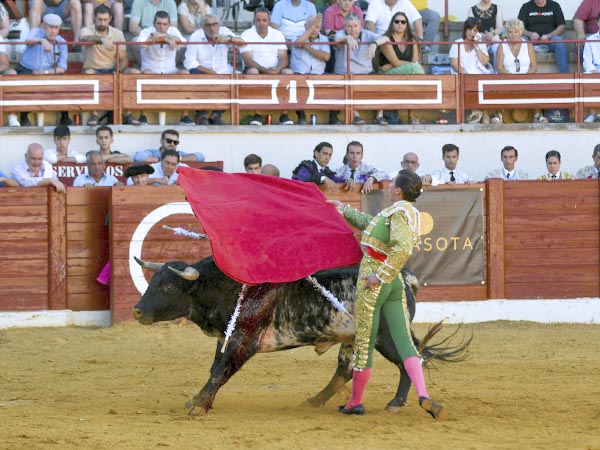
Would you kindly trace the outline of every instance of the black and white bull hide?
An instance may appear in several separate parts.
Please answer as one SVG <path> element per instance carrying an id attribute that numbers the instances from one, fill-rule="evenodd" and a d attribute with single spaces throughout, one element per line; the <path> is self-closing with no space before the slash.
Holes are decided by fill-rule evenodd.
<path id="1" fill-rule="evenodd" d="M 232 315 L 242 286 L 219 270 L 211 257 L 189 266 L 185 262 L 174 261 L 163 264 L 146 262 L 136 259 L 142 266 L 155 271 L 148 288 L 133 310 L 134 316 L 142 325 L 185 317 L 199 326 L 205 334 L 219 338 L 209 380 L 188 405 L 190 412 L 205 413 L 210 409 L 218 391 L 255 353 L 278 351 L 303 346 L 314 346 L 317 353 L 321 354 L 335 344 L 341 343 L 336 371 L 328 385 L 308 402 L 315 406 L 324 404 L 348 382 L 352 373 L 354 322 L 351 316 L 335 309 L 331 303 L 306 280 L 280 284 L 265 284 L 248 287 L 235 327 L 224 353 L 221 352 L 227 325 Z M 382 316 L 375 349 L 400 369 L 400 380 L 396 394 L 386 407 L 391 411 L 396 411 L 405 404 L 411 383 L 393 343 L 386 323 Z M 333 293 L 352 315 L 354 308 L 354 293 L 358 267 L 322 271 L 314 275 L 319 283 Z M 405 286 L 411 320 L 415 311 L 415 298 L 412 285 L 407 281 Z M 436 358 L 435 346 L 422 349 L 425 357 Z M 405 279 L 414 281 L 416 289 L 416 278 L 405 272 Z M 419 342 L 413 334 L 413 338 L 418 347 Z"/>

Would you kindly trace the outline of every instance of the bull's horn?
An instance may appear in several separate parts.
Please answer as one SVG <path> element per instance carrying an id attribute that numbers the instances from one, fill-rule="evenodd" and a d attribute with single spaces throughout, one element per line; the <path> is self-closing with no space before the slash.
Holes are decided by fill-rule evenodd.
<path id="1" fill-rule="evenodd" d="M 150 270 L 155 271 L 159 270 L 164 264 L 164 263 L 147 262 L 141 259 L 134 256 L 134 260 L 142 267 Z"/>
<path id="2" fill-rule="evenodd" d="M 170 266 L 168 266 L 168 269 L 174 273 L 178 275 L 184 279 L 190 281 L 194 281 L 198 279 L 200 275 L 199 271 L 196 269 L 190 266 L 186 267 L 184 271 L 181 271 Z"/>

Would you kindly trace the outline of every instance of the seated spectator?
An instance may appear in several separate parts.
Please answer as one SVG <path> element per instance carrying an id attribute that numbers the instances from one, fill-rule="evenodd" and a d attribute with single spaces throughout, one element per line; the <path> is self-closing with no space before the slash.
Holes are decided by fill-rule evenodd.
<path id="1" fill-rule="evenodd" d="M 482 36 L 479 29 L 479 21 L 474 18 L 469 18 L 464 22 L 462 38 L 455 41 L 450 50 L 449 55 L 452 72 L 454 74 L 462 73 L 465 74 L 486 74 L 493 73 L 493 69 L 489 65 L 489 58 L 487 46 L 481 42 Z M 479 110 L 472 110 L 467 113 L 466 123 L 490 123 L 490 118 L 489 113 Z"/>
<path id="2" fill-rule="evenodd" d="M 4 40 L 1 36 L 0 39 L 0 74 L 4 74 L 6 70 L 9 75 L 12 71 L 8 68 L 10 67 L 9 58 L 7 51 L 7 46 L 3 44 Z M 8 119 L 8 126 L 12 126 L 16 127 L 20 126 L 20 124 L 15 113 L 9 114 Z"/>
<path id="3" fill-rule="evenodd" d="M 8 11 L 6 9 L 3 4 L 0 4 L 0 38 L 5 39 L 7 38 L 10 30 L 10 20 Z"/>
<path id="4" fill-rule="evenodd" d="M 31 0 L 29 3 L 29 20 L 30 30 L 39 27 L 43 17 L 49 14 L 58 16 L 63 22 L 70 18 L 73 34 L 74 41 L 78 41 L 80 36 L 80 32 L 82 25 L 82 9 L 80 0 Z"/>
<path id="5" fill-rule="evenodd" d="M 19 185 L 17 181 L 11 178 L 6 175 L 1 171 L 0 172 L 0 187 L 18 187 Z"/>
<path id="6" fill-rule="evenodd" d="M 182 0 L 177 8 L 178 16 L 179 28 L 185 38 L 193 42 L 194 40 L 189 39 L 193 33 L 202 29 L 202 22 L 205 16 L 212 13 L 212 8 L 206 4 L 205 0 Z"/>
<path id="7" fill-rule="evenodd" d="M 570 173 L 561 171 L 561 155 L 557 150 L 552 150 L 547 152 L 545 156 L 547 171 L 547 173 L 537 178 L 540 180 L 545 180 L 552 181 L 564 179 L 574 179 L 575 177 Z"/>
<path id="8" fill-rule="evenodd" d="M 167 129 L 162 132 L 160 141 L 162 145 L 157 149 L 150 149 L 142 151 L 139 151 L 134 154 L 133 161 L 136 162 L 155 163 L 160 161 L 162 153 L 167 150 L 172 150 L 177 151 L 177 147 L 180 143 L 179 138 L 179 131 L 172 129 Z M 181 161 L 185 162 L 194 161 L 204 161 L 205 158 L 203 154 L 199 152 L 191 153 L 187 153 L 182 151 L 178 151 Z"/>
<path id="9" fill-rule="evenodd" d="M 255 154 L 248 154 L 244 159 L 244 167 L 246 173 L 259 174 L 261 173 L 262 163 L 262 158 Z"/>
<path id="10" fill-rule="evenodd" d="M 330 48 L 327 37 L 321 34 L 320 31 L 322 24 L 322 14 L 309 16 L 304 25 L 305 29 L 304 33 L 297 37 L 296 42 L 313 42 L 317 45 L 295 45 L 291 47 L 291 52 L 290 69 L 297 74 L 311 74 L 322 75 L 325 71 L 326 63 L 330 58 Z M 297 125 L 307 125 L 305 110 L 298 110 L 296 113 L 298 117 Z"/>
<path id="11" fill-rule="evenodd" d="M 427 7 L 427 0 L 411 0 L 411 2 L 415 7 L 422 18 L 423 36 L 423 40 L 430 42 L 439 40 L 439 35 L 438 35 L 441 18 L 440 14 L 436 11 Z M 423 53 L 427 53 L 431 51 L 431 47 L 428 45 L 423 45 L 422 50 Z"/>
<path id="12" fill-rule="evenodd" d="M 373 72 L 373 65 L 372 61 L 378 45 L 388 41 L 387 37 L 380 37 L 376 34 L 368 30 L 363 30 L 361 25 L 360 18 L 353 14 L 348 14 L 345 19 L 345 29 L 337 32 L 335 36 L 335 40 L 338 45 L 336 50 L 337 54 L 335 65 L 335 74 L 369 74 Z M 353 123 L 356 125 L 365 124 L 358 111 L 354 111 Z M 379 111 L 374 122 L 383 125 L 387 125 L 387 122 L 383 118 L 382 111 Z M 350 50 L 349 62 L 351 67 L 347 67 L 347 54 Z M 370 43 L 370 45 L 360 45 L 360 43 Z"/>
<path id="13" fill-rule="evenodd" d="M 600 144 L 597 144 L 593 150 L 592 158 L 594 163 L 593 165 L 583 167 L 582 169 L 578 170 L 576 174 L 576 178 L 581 179 L 600 179 Z"/>
<path id="14" fill-rule="evenodd" d="M 569 73 L 567 44 L 559 42 L 563 40 L 562 35 L 565 31 L 565 19 L 561 8 L 559 4 L 553 0 L 527 0 L 521 7 L 518 17 L 524 24 L 524 36 L 535 42 L 534 46 L 539 45 L 534 41 L 550 41 L 555 43 L 542 43 L 550 51 L 554 51 L 557 65 L 560 73 Z M 541 46 L 540 50 L 547 50 Z"/>
<path id="15" fill-rule="evenodd" d="M 105 73 L 114 73 L 117 69 L 117 59 L 119 70 L 123 73 L 140 73 L 137 69 L 129 67 L 126 45 L 116 46 L 114 42 L 125 42 L 125 38 L 122 31 L 109 25 L 111 20 L 111 9 L 102 4 L 94 10 L 93 20 L 93 24 L 82 29 L 80 41 L 85 42 L 92 42 L 96 45 L 85 45 L 83 49 L 84 59 L 83 69 L 82 73 L 86 74 Z M 92 113 L 87 125 L 92 126 L 97 126 L 99 118 L 98 113 L 95 109 Z M 87 2 L 85 5 L 92 4 Z"/>
<path id="16" fill-rule="evenodd" d="M 377 73 L 386 75 L 405 74 L 409 75 L 416 74 L 425 74 L 424 70 L 420 63 L 420 54 L 418 45 L 403 44 L 406 42 L 416 42 L 416 40 L 406 14 L 402 12 L 397 12 L 393 16 L 387 29 L 383 36 L 387 37 L 393 44 L 388 44 L 379 46 L 373 62 L 374 69 Z M 418 120 L 408 112 L 409 120 L 412 124 L 418 123 Z M 385 121 L 383 110 L 376 115 Z"/>
<path id="17" fill-rule="evenodd" d="M 496 54 L 496 64 L 497 72 L 501 74 L 513 74 L 536 73 L 537 69 L 537 61 L 532 42 L 524 41 L 522 37 L 524 27 L 523 22 L 517 18 L 506 21 L 507 40 L 499 45 Z M 548 122 L 547 118 L 543 115 L 541 109 L 537 109 L 534 115 L 534 122 Z M 502 123 L 503 119 L 501 114 L 497 113 L 492 119 L 492 123 Z"/>
<path id="18" fill-rule="evenodd" d="M 496 178 L 500 178 L 507 181 L 518 180 L 528 180 L 529 178 L 528 174 L 522 170 L 515 168 L 515 165 L 518 160 L 518 150 L 512 146 L 505 146 L 501 151 L 501 160 L 503 165 L 503 169 L 497 169 L 487 174 L 485 179 Z"/>
<path id="19" fill-rule="evenodd" d="M 270 176 L 279 177 L 280 177 L 280 172 L 278 168 L 275 165 L 271 164 L 265 164 L 261 169 L 261 174 Z"/>
<path id="20" fill-rule="evenodd" d="M 600 73 L 600 41 L 600 31 L 597 32 L 589 36 L 583 50 L 583 69 L 584 73 L 596 74 Z M 591 123 L 596 122 L 596 108 L 590 108 L 589 115 L 583 122 Z M 597 28 L 600 26 L 600 13 L 596 16 Z"/>
<path id="21" fill-rule="evenodd" d="M 306 0 L 279 0 L 274 5 L 271 16 L 271 26 L 284 34 L 286 40 L 290 41 L 294 41 L 305 32 L 305 22 L 311 16 L 316 16 L 317 12 L 314 4 Z"/>
<path id="22" fill-rule="evenodd" d="M 168 15 L 170 19 L 170 25 L 177 28 L 177 6 L 175 0 L 133 0 L 133 2 L 129 18 L 129 32 L 134 36 L 138 36 L 143 29 L 153 26 L 155 16 L 158 11 L 165 11 Z"/>
<path id="23" fill-rule="evenodd" d="M 385 33 L 388 28 L 393 15 L 398 12 L 404 12 L 408 18 L 415 34 L 418 40 L 423 40 L 423 22 L 420 14 L 410 0 L 389 0 L 389 2 L 384 0 L 374 0 L 370 2 L 366 15 L 364 27 L 377 35 L 381 35 Z"/>
<path id="24" fill-rule="evenodd" d="M 600 14 L 600 2 L 597 0 L 582 0 L 574 15 L 573 22 L 573 26 L 576 33 L 576 40 L 583 40 L 599 31 L 598 18 Z"/>
<path id="25" fill-rule="evenodd" d="M 178 174 L 176 170 L 180 162 L 180 154 L 175 150 L 164 150 L 161 155 L 161 161 L 150 165 L 154 169 L 154 173 L 149 178 L 149 184 L 160 185 L 164 185 L 164 186 L 177 184 L 178 178 Z"/>
<path id="26" fill-rule="evenodd" d="M 422 176 L 423 186 L 434 186 L 442 184 L 448 184 L 452 185 L 470 183 L 471 181 L 468 175 L 457 168 L 459 157 L 459 147 L 453 144 L 446 144 L 442 146 L 442 151 L 444 163 L 444 168 L 440 169 L 432 174 Z"/>
<path id="27" fill-rule="evenodd" d="M 26 40 L 29 44 L 26 47 L 20 62 L 14 69 L 5 70 L 5 74 L 10 75 L 16 74 L 23 75 L 33 74 L 37 75 L 60 74 L 65 73 L 67 69 L 68 50 L 66 45 L 60 45 L 67 42 L 59 35 L 60 28 L 62 21 L 60 17 L 55 14 L 45 14 L 41 28 L 31 28 Z M 21 112 L 19 124 L 23 126 L 32 126 L 28 116 L 28 112 Z M 60 124 L 69 125 L 72 123 L 67 112 L 61 112 Z"/>
<path id="28" fill-rule="evenodd" d="M 240 49 L 245 68 L 244 73 L 252 75 L 262 74 L 271 75 L 285 74 L 288 75 L 294 73 L 288 67 L 289 61 L 287 49 L 283 33 L 270 26 L 270 15 L 269 10 L 263 7 L 259 7 L 254 12 L 253 26 L 242 33 L 241 37 L 245 42 L 250 43 Z M 294 125 L 285 111 L 281 115 L 279 121 L 281 125 Z M 252 125 L 262 125 L 262 116 L 256 112 L 249 123 Z M 261 45 L 270 43 L 282 43 L 279 45 Z"/>
<path id="29" fill-rule="evenodd" d="M 90 27 L 93 25 L 94 21 L 95 10 L 100 6 L 105 6 L 110 12 L 111 20 L 115 29 L 123 32 L 124 20 L 124 11 L 123 0 L 81 0 L 83 11 L 83 27 Z"/>
<path id="30" fill-rule="evenodd" d="M 332 156 L 333 148 L 331 144 L 327 142 L 322 142 L 317 145 L 313 151 L 313 160 L 306 160 L 301 162 L 294 170 L 291 179 L 306 182 L 312 182 L 318 185 L 322 185 L 326 186 L 329 193 L 334 193 L 340 191 L 335 181 L 336 175 L 328 166 Z"/>
<path id="31" fill-rule="evenodd" d="M 87 165 L 88 171 L 77 176 L 73 183 L 73 187 L 81 187 L 92 188 L 97 186 L 102 187 L 120 185 L 122 185 L 117 178 L 105 172 L 105 162 L 102 153 L 96 150 L 92 150 L 87 153 Z"/>
<path id="32" fill-rule="evenodd" d="M 131 160 L 130 156 L 117 151 L 113 151 L 111 147 L 114 142 L 113 131 L 109 126 L 104 125 L 97 128 L 95 133 L 96 135 L 96 142 L 99 146 L 99 150 L 103 157 L 104 163 L 123 164 L 128 164 Z"/>
<path id="33" fill-rule="evenodd" d="M 71 140 L 70 133 L 70 129 L 65 125 L 59 125 L 55 127 L 53 134 L 54 138 L 53 139 L 56 147 L 53 149 L 46 149 L 43 153 L 43 159 L 51 164 L 55 164 L 59 162 L 68 163 L 86 163 L 86 157 L 81 153 L 68 149 Z"/>
<path id="34" fill-rule="evenodd" d="M 412 152 L 407 152 L 409 153 L 404 154 L 403 158 L 401 162 L 401 168 L 404 170 L 408 170 L 413 172 L 417 172 L 418 168 L 420 167 L 419 158 L 417 154 Z"/>
<path id="35" fill-rule="evenodd" d="M 344 29 L 345 24 L 344 21 L 347 14 L 352 13 L 359 17 L 362 26 L 364 27 L 364 17 L 361 9 L 354 0 L 336 0 L 336 2 L 329 6 L 324 12 L 323 29 L 324 33 L 332 41 L 336 32 Z"/>
<path id="36" fill-rule="evenodd" d="M 493 43 L 497 43 L 501 41 L 501 36 L 504 26 L 502 9 L 499 5 L 494 3 L 490 0 L 481 0 L 480 2 L 469 8 L 467 16 L 480 20 L 480 24 L 479 28 L 482 34 L 482 41 L 489 45 Z"/>
<path id="37" fill-rule="evenodd" d="M 21 187 L 46 186 L 50 185 L 54 187 L 57 192 L 66 192 L 66 188 L 58 179 L 52 168 L 51 164 L 43 159 L 43 155 L 44 151 L 41 145 L 37 143 L 33 143 L 28 146 L 25 156 L 25 162 L 14 167 L 11 173 L 12 177 Z"/>
<path id="38" fill-rule="evenodd" d="M 229 44 L 234 43 L 243 45 L 244 41 L 230 30 L 226 27 L 221 27 L 218 16 L 210 14 L 206 14 L 202 19 L 202 28 L 192 34 L 190 38 L 190 42 L 209 42 L 213 45 L 190 44 L 186 46 L 185 54 L 184 67 L 192 74 L 233 74 L 233 67 L 229 62 Z M 209 125 L 207 124 L 219 125 L 223 124 L 222 118 L 223 110 L 214 110 L 209 120 L 207 111 L 197 111 L 195 121 L 197 125 Z"/>
<path id="39" fill-rule="evenodd" d="M 132 165 L 127 168 L 124 174 L 127 179 L 127 185 L 145 186 L 149 184 L 149 175 L 154 174 L 154 169 L 152 166 L 145 164 L 135 164 L 137 165 Z"/>
<path id="40" fill-rule="evenodd" d="M 347 145 L 345 159 L 346 163 L 335 171 L 336 172 L 335 181 L 341 182 L 345 183 L 344 190 L 354 191 L 358 184 L 362 184 L 361 193 L 371 193 L 374 183 L 378 183 L 384 180 L 391 180 L 391 177 L 383 171 L 373 166 L 367 164 L 363 162 L 364 149 L 362 144 L 357 141 L 352 141 Z"/>

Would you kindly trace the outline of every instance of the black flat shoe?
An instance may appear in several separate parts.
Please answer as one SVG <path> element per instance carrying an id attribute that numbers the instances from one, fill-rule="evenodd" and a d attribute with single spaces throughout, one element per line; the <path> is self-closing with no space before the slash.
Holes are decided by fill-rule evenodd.
<path id="1" fill-rule="evenodd" d="M 419 405 L 435 419 L 444 420 L 448 419 L 448 411 L 443 406 L 438 404 L 429 398 L 425 397 L 419 397 Z"/>
<path id="2" fill-rule="evenodd" d="M 365 415 L 365 410 L 364 405 L 360 404 L 346 410 L 345 405 L 339 406 L 339 412 L 343 414 L 350 415 L 361 415 L 359 416 Z"/>

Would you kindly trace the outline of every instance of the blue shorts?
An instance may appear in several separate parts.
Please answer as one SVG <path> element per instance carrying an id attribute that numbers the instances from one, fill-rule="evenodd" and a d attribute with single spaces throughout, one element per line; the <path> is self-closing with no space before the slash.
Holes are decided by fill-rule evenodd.
<path id="1" fill-rule="evenodd" d="M 48 6 L 48 2 L 44 2 L 45 4 L 45 8 L 43 13 L 42 18 L 47 14 L 55 14 L 61 17 L 62 21 L 65 22 L 68 18 L 64 11 L 67 4 L 68 0 L 63 0 L 57 5 Z"/>

